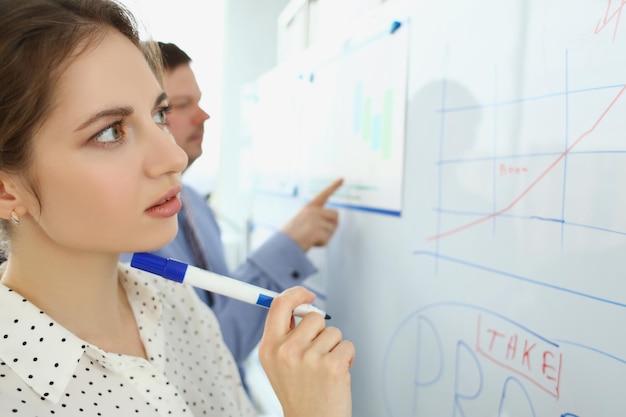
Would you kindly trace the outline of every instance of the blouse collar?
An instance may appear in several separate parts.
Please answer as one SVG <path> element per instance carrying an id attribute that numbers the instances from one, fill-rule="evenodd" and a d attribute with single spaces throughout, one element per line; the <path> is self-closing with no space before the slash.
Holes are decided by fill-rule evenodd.
<path id="1" fill-rule="evenodd" d="M 75 373 L 76 367 L 84 354 L 115 372 L 119 372 L 126 367 L 146 360 L 125 355 L 108 353 L 96 346 L 92 345 L 76 336 L 18 293 L 0 283 L 0 302 L 3 312 L 0 316 L 0 359 L 20 378 L 44 399 L 58 402 Z M 160 320 L 162 313 L 161 299 L 153 287 L 149 285 L 150 275 L 135 270 L 131 272 L 128 266 L 120 265 L 120 277 L 127 294 L 145 348 L 150 362 L 159 369 L 164 367 L 163 329 Z M 155 305 L 153 309 L 147 309 L 146 305 Z"/>
<path id="2" fill-rule="evenodd" d="M 77 337 L 16 292 L 0 283 L 0 303 L 6 313 L 0 315 L 0 358 L 28 385 L 43 398 L 57 402 L 65 390 L 73 375 L 78 362 L 88 346 L 86 342 Z"/>

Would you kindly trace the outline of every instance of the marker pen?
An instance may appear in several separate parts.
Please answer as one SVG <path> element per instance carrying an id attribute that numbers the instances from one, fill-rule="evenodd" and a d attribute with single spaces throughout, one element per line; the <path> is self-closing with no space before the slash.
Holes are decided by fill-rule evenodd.
<path id="1" fill-rule="evenodd" d="M 173 259 L 161 257 L 150 253 L 134 253 L 131 260 L 131 266 L 163 277 L 180 283 L 184 283 L 251 304 L 269 308 L 274 298 L 279 295 L 278 293 L 241 281 L 208 271 Z M 301 317 L 310 312 L 315 312 L 322 315 L 326 320 L 331 318 L 325 312 L 310 304 L 303 304 L 294 308 L 293 315 Z"/>

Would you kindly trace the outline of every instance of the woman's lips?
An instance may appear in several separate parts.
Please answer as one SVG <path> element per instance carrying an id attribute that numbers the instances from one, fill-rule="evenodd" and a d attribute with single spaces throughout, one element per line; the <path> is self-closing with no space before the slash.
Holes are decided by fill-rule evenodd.
<path id="1" fill-rule="evenodd" d="M 178 197 L 179 192 L 180 194 L 181 187 L 175 187 L 169 191 L 153 205 L 144 211 L 150 216 L 160 218 L 165 218 L 170 217 L 175 215 L 179 212 L 182 207 L 182 203 Z"/>

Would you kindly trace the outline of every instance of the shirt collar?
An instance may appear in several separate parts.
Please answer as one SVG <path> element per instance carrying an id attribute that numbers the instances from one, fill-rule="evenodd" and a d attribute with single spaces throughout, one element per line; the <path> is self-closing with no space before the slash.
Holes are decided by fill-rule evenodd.
<path id="1" fill-rule="evenodd" d="M 127 265 L 122 265 L 120 268 L 120 279 L 126 291 L 139 331 L 148 359 L 155 366 L 162 369 L 165 365 L 165 339 L 161 319 L 163 311 L 162 298 L 153 285 L 150 285 L 155 281 L 163 281 L 163 278 L 132 268 Z"/>
<path id="2" fill-rule="evenodd" d="M 92 346 L 69 331 L 18 293 L 0 283 L 0 305 L 2 309 L 0 315 L 0 360 L 4 361 L 12 370 L 21 379 L 43 398 L 54 402 L 58 402 L 74 374 L 80 358 L 86 354 L 107 367 L 117 368 L 129 362 L 121 359 L 119 366 L 112 366 L 112 358 L 119 355 L 109 355 L 98 347 Z M 125 289 L 139 328 L 140 334 L 149 359 L 157 368 L 163 368 L 165 362 L 163 329 L 160 320 L 162 312 L 161 298 L 148 282 L 155 279 L 153 275 L 130 269 L 127 265 L 120 265 L 120 278 Z"/>
<path id="3" fill-rule="evenodd" d="M 0 304 L 3 308 L 0 317 L 0 358 L 11 368 L 13 372 L 43 398 L 58 402 L 73 375 L 79 360 L 88 346 L 86 342 L 77 337 L 16 292 L 0 283 Z"/>

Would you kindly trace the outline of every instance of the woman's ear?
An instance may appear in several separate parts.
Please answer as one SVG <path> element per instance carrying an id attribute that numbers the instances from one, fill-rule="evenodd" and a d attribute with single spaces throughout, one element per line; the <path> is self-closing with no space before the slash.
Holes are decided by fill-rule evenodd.
<path id="1" fill-rule="evenodd" d="M 0 174 L 0 218 L 9 220 L 9 219 L 17 217 L 18 219 L 22 216 L 26 214 L 27 210 L 20 197 L 19 189 L 14 181 L 4 175 Z"/>

